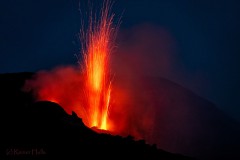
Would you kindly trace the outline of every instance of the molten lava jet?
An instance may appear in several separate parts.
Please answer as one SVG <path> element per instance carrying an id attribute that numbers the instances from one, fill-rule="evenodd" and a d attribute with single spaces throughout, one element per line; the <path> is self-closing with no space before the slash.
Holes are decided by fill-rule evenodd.
<path id="1" fill-rule="evenodd" d="M 80 61 L 80 65 L 82 66 L 84 77 L 84 90 L 85 102 L 83 106 L 82 106 L 86 112 L 87 116 L 87 119 L 84 119 L 86 125 L 92 127 L 96 127 L 99 129 L 108 130 L 110 126 L 108 115 L 110 105 L 111 95 L 111 83 L 109 65 L 109 55 L 111 52 L 116 31 L 112 24 L 113 17 L 110 13 L 109 2 L 105 1 L 101 11 L 101 16 L 100 20 L 90 18 L 89 24 L 87 32 L 84 30 L 82 30 L 80 39 L 82 43 L 82 51 L 84 59 L 83 65 Z"/>

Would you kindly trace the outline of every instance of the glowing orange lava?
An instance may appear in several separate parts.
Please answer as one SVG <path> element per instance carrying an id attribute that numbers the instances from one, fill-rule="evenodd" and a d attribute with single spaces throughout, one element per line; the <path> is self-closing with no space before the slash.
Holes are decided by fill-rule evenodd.
<path id="1" fill-rule="evenodd" d="M 110 15 L 110 2 L 105 0 L 101 11 L 100 20 L 94 19 L 90 16 L 89 25 L 86 33 L 83 29 L 81 33 L 82 47 L 82 51 L 84 60 L 83 64 L 80 63 L 82 67 L 85 78 L 84 93 L 85 91 L 85 100 L 84 107 L 87 113 L 87 119 L 84 123 L 90 127 L 97 127 L 98 129 L 109 130 L 110 124 L 108 117 L 108 113 L 110 105 L 111 97 L 111 83 L 109 65 L 109 56 L 111 52 L 113 45 L 113 41 L 115 36 L 116 30 L 113 26 L 113 15 Z"/>

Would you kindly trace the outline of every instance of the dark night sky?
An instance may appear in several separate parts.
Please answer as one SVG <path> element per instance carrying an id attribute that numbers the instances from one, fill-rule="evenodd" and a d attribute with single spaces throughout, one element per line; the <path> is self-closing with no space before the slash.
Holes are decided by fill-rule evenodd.
<path id="1" fill-rule="evenodd" d="M 240 121 L 240 85 L 239 64 L 240 56 L 240 2 L 236 0 L 197 0 L 193 1 L 187 0 L 117 0 L 114 5 L 113 10 L 118 17 L 122 13 L 120 30 L 125 30 L 132 27 L 147 23 L 153 26 L 159 26 L 166 29 L 174 39 L 176 44 L 176 63 L 181 64 L 185 70 L 182 79 L 175 78 L 174 80 L 213 102 L 228 114 L 234 117 Z M 36 71 L 44 69 L 50 69 L 59 65 L 72 64 L 76 64 L 76 57 L 73 55 L 78 53 L 80 48 L 78 37 L 80 27 L 79 0 L 73 0 L 1 0 L 0 5 L 0 73 L 31 71 Z"/>

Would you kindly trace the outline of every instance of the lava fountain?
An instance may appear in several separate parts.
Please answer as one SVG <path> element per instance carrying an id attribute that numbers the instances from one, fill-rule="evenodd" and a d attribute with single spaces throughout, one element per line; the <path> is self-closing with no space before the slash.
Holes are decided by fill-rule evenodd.
<path id="1" fill-rule="evenodd" d="M 108 130 L 110 126 L 108 115 L 110 105 L 111 97 L 111 81 L 109 65 L 109 57 L 112 50 L 114 46 L 114 41 L 116 33 L 116 29 L 113 25 L 113 19 L 114 15 L 110 13 L 110 9 L 111 5 L 109 1 L 104 1 L 100 14 L 100 18 L 99 20 L 95 17 L 90 16 L 87 31 L 83 27 L 80 33 L 80 38 L 82 46 L 83 63 L 79 62 L 83 72 L 84 78 L 84 93 L 85 97 L 84 101 L 84 106 L 85 114 L 87 114 L 87 119 L 85 120 L 85 124 L 90 127 L 96 127 L 103 130 Z"/>
<path id="2" fill-rule="evenodd" d="M 121 78 L 117 73 L 115 78 L 111 72 L 110 58 L 115 48 L 115 42 L 119 25 L 119 22 L 114 24 L 114 14 L 111 14 L 112 3 L 108 0 L 104 0 L 98 15 L 90 12 L 87 25 L 82 24 L 79 36 L 81 44 L 81 49 L 77 58 L 78 65 L 70 66 L 58 66 L 49 71 L 38 71 L 31 79 L 26 81 L 24 87 L 24 91 L 31 91 L 36 101 L 51 101 L 59 104 L 69 115 L 74 111 L 82 120 L 86 126 L 96 131 L 102 132 L 106 132 L 117 135 L 126 136 L 131 135 L 137 139 L 141 139 L 147 137 L 152 130 L 154 113 L 151 108 L 152 108 L 141 101 L 135 102 L 140 96 L 143 100 L 147 98 L 138 94 L 143 93 L 141 89 L 142 87 L 139 80 L 135 81 L 131 78 Z M 150 100 L 152 104 L 154 101 Z"/>

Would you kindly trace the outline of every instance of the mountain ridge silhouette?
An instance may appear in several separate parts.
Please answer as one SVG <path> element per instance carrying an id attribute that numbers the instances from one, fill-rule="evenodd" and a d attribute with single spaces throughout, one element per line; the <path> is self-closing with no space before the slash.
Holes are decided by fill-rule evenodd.
<path id="1" fill-rule="evenodd" d="M 218 109 L 214 104 L 179 85 L 163 78 L 153 77 L 143 78 L 132 86 L 133 83 L 123 83 L 125 78 L 116 78 L 116 85 L 132 94 L 130 105 L 137 105 L 141 107 L 145 105 L 150 101 L 154 108 L 157 115 L 155 119 L 156 126 L 154 126 L 152 137 L 140 140 L 134 140 L 132 136 L 116 136 L 105 133 L 94 132 L 94 128 L 90 129 L 83 125 L 81 118 L 74 112 L 70 115 L 66 113 L 60 105 L 49 101 L 37 101 L 33 96 L 32 92 L 24 92 L 22 87 L 27 79 L 30 79 L 36 74 L 32 72 L 23 72 L 19 73 L 10 73 L 0 74 L 0 105 L 2 110 L 0 118 L 3 133 L 1 137 L 2 146 L 1 155 L 10 159 L 19 157 L 32 158 L 61 157 L 65 156 L 68 158 L 86 156 L 96 156 L 95 152 L 106 158 L 110 158 L 109 153 L 116 153 L 120 158 L 125 158 L 131 155 L 136 158 L 138 157 L 155 158 L 159 157 L 167 159 L 224 159 L 228 158 L 233 159 L 237 159 L 240 157 L 238 153 L 239 145 L 239 123 L 228 117 Z M 35 152 L 39 150 L 39 156 L 30 154 L 20 155 L 12 155 L 16 149 Z M 142 95 L 149 95 L 144 100 Z M 151 102 L 154 98 L 154 103 Z M 58 136 L 62 137 L 59 140 Z"/>

